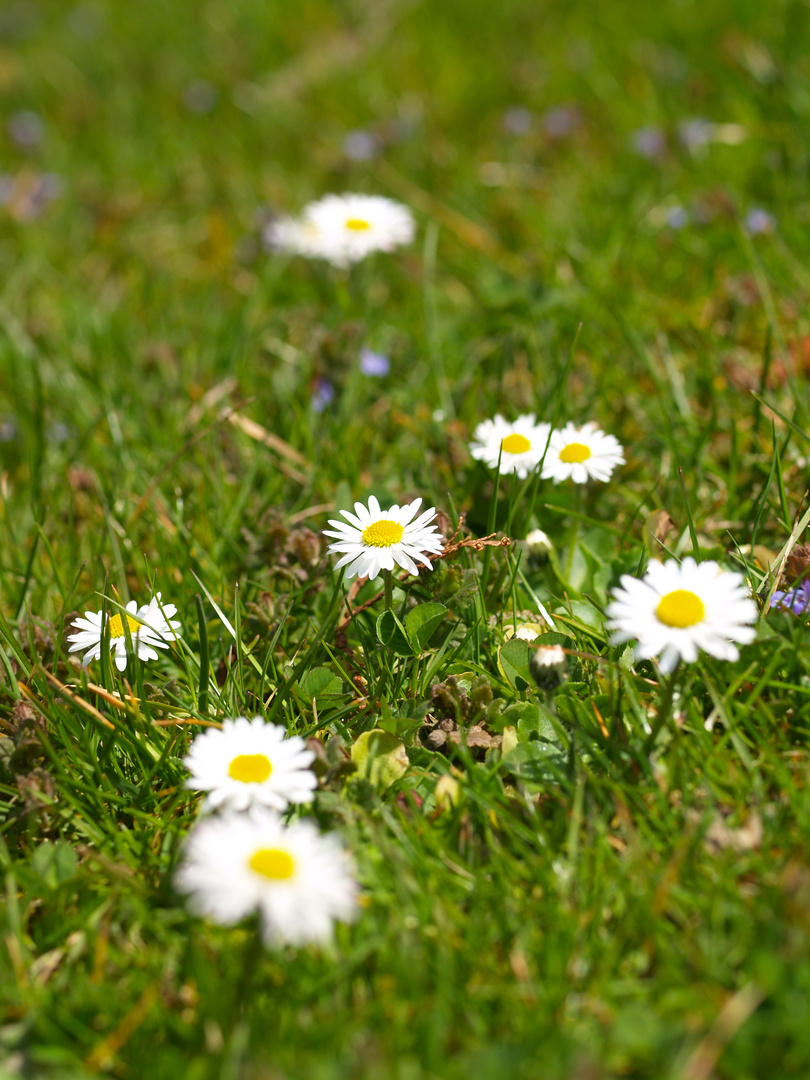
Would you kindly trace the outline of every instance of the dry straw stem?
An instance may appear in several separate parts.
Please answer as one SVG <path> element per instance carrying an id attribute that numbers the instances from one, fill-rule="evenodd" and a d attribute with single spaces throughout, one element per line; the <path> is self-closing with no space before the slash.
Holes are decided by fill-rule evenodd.
<path id="1" fill-rule="evenodd" d="M 91 715 L 96 719 L 104 726 L 111 730 L 115 730 L 115 725 L 100 713 L 100 711 L 70 690 L 66 685 L 60 682 L 57 678 L 44 668 L 39 668 L 51 684 L 64 696 L 73 703 Z M 20 688 L 22 691 L 22 686 L 20 683 Z M 27 692 L 25 696 L 29 696 Z"/>
<path id="2" fill-rule="evenodd" d="M 234 410 L 229 408 L 220 413 L 220 420 L 229 422 L 249 437 L 271 449 L 284 460 L 279 461 L 279 468 L 285 475 L 303 485 L 308 484 L 313 466 L 309 461 L 289 444 L 256 422 L 240 415 Z M 306 473 L 300 469 L 307 469 Z"/>
<path id="3" fill-rule="evenodd" d="M 774 592 L 776 591 L 785 565 L 791 552 L 798 542 L 799 538 L 810 522 L 810 509 L 808 509 L 802 517 L 794 526 L 790 536 L 777 557 L 771 570 L 772 578 L 763 609 L 763 616 L 768 612 Z M 807 490 L 802 497 L 802 503 L 808 494 Z"/>
<path id="4" fill-rule="evenodd" d="M 149 504 L 155 491 L 165 476 L 174 466 L 194 445 L 215 429 L 227 421 L 235 410 L 229 408 L 219 415 L 216 421 L 204 428 L 189 439 L 184 445 L 169 461 L 152 480 L 135 508 L 126 526 L 126 530 L 129 531 Z M 251 402 L 245 402 L 241 407 L 245 407 Z"/>
<path id="5" fill-rule="evenodd" d="M 691 1054 L 680 1072 L 676 1074 L 676 1080 L 709 1080 L 723 1051 L 737 1032 L 764 1000 L 765 994 L 752 980 L 726 1000 L 709 1030 Z"/>

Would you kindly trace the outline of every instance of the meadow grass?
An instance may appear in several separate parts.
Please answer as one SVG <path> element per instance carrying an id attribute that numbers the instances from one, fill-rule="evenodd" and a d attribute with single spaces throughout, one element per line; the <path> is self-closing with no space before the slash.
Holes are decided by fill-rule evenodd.
<path id="1" fill-rule="evenodd" d="M 274 1080 L 455 1080 L 461 1078 L 736 1080 L 807 1076 L 810 1069 L 810 805 L 807 798 L 810 666 L 806 620 L 772 607 L 735 664 L 703 656 L 670 679 L 608 639 L 603 610 L 622 573 L 637 575 L 662 550 L 717 560 L 744 573 L 763 603 L 776 583 L 769 571 L 805 510 L 809 450 L 808 7 L 797 0 L 642 3 L 306 0 L 291 6 L 255 0 L 76 4 L 27 0 L 0 10 L 1 164 L 11 189 L 0 211 L 0 442 L 3 545 L 0 557 L 0 862 L 3 870 L 0 963 L 0 1076 L 77 1080 L 92 1076 Z M 321 787 L 308 815 L 340 835 L 356 860 L 364 900 L 359 918 L 324 948 L 262 950 L 254 921 L 222 929 L 188 914 L 171 881 L 201 797 L 185 788 L 182 758 L 200 724 L 255 713 L 322 743 Z M 447 610 L 434 634 L 407 642 L 377 601 L 352 619 L 320 532 L 333 512 L 374 493 L 384 505 L 421 496 L 468 538 L 507 534 L 512 546 L 462 551 L 393 593 L 395 612 L 437 602 Z M 263 250 L 261 222 L 332 190 L 385 194 L 411 206 L 419 220 L 416 244 L 345 271 Z M 494 477 L 467 452 L 475 424 L 497 412 L 597 423 L 622 441 L 628 464 L 587 489 Z M 183 642 L 156 662 L 80 667 L 65 640 L 76 613 L 147 601 L 155 589 L 180 608 Z M 508 632 L 540 611 L 550 611 L 569 669 L 557 691 L 536 690 Z M 358 737 L 380 727 L 407 749 L 404 775 L 352 768 Z M 424 736 L 433 718 L 457 723 L 461 742 L 434 749 Z M 390 375 L 366 378 L 357 365 L 363 346 L 390 356 Z M 361 129 L 378 141 L 369 161 L 346 157 L 344 138 Z M 555 544 L 549 559 L 530 556 L 523 541 L 538 526 Z M 633 148 L 643 127 L 664 137 L 650 157 Z M 488 749 L 465 744 L 476 724 L 495 741 Z M 747 215 L 760 207 L 775 224 L 759 232 Z M 380 580 L 352 595 L 357 608 L 382 588 Z M 335 392 L 322 412 L 314 408 L 324 380 Z M 53 173 L 51 201 L 31 195 Z"/>

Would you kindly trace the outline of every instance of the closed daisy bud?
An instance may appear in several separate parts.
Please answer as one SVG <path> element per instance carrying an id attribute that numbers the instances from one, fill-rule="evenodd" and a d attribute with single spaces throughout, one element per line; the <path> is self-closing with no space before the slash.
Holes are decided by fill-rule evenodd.
<path id="1" fill-rule="evenodd" d="M 544 531 L 540 529 L 534 529 L 526 537 L 526 544 L 531 555 L 535 557 L 541 558 L 548 555 L 553 549 L 553 543 Z"/>
<path id="2" fill-rule="evenodd" d="M 531 651 L 529 662 L 530 673 L 540 689 L 546 692 L 552 692 L 560 683 L 564 677 L 566 666 L 566 656 L 564 650 L 559 644 L 545 645 L 541 644 Z"/>

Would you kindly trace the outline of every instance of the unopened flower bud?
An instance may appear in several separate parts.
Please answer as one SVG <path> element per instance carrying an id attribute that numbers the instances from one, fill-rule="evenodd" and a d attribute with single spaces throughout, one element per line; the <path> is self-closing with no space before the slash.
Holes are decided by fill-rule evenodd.
<path id="1" fill-rule="evenodd" d="M 544 531 L 540 529 L 534 529 L 526 536 L 526 544 L 531 555 L 537 557 L 546 557 L 553 548 L 553 545 L 550 539 Z"/>
<path id="2" fill-rule="evenodd" d="M 558 644 L 551 645 L 538 645 L 531 653 L 529 664 L 530 672 L 539 688 L 547 692 L 551 692 L 559 685 L 565 673 L 566 663 L 566 657 L 563 648 Z"/>

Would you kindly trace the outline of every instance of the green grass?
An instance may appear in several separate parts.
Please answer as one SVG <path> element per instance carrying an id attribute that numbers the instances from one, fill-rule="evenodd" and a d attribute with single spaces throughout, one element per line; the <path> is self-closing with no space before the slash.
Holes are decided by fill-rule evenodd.
<path id="1" fill-rule="evenodd" d="M 734 665 L 706 658 L 677 672 L 677 696 L 655 742 L 649 733 L 671 687 L 603 632 L 608 590 L 650 557 L 645 521 L 662 508 L 675 520 L 666 546 L 741 568 L 760 584 L 750 545 L 780 552 L 805 504 L 808 450 L 810 9 L 798 0 L 641 3 L 309 0 L 290 6 L 245 0 L 66 6 L 45 0 L 0 11 L 0 168 L 16 185 L 0 216 L 0 729 L 0 1076 L 77 1080 L 92 1076 L 274 1080 L 546 1080 L 776 1080 L 810 1073 L 810 890 L 808 772 L 810 653 L 806 621 L 772 610 Z M 327 948 L 261 952 L 253 922 L 226 931 L 190 917 L 170 882 L 200 797 L 183 789 L 182 757 L 200 719 L 259 713 L 324 742 L 328 768 L 310 813 L 353 851 L 365 896 L 361 917 Z M 398 605 L 440 601 L 449 613 L 419 654 L 378 646 L 379 602 L 341 629 L 343 591 L 318 536 L 331 510 L 372 494 L 398 502 L 420 495 L 477 536 L 508 528 L 513 547 L 463 554 L 394 595 Z M 494 484 L 466 450 L 474 424 L 498 411 L 598 422 L 626 446 L 627 465 L 579 502 L 569 486 Z M 261 250 L 261 217 L 345 189 L 387 194 L 413 206 L 420 225 L 416 244 L 343 273 Z M 118 673 L 67 659 L 65 633 L 77 611 L 148 598 L 153 587 L 180 608 L 184 644 L 165 659 Z M 571 656 L 569 676 L 549 702 L 498 661 L 505 634 L 537 598 L 552 612 Z M 409 769 L 384 791 L 340 767 L 359 736 L 380 724 L 406 742 Z M 427 711 L 518 733 L 518 752 L 428 749 L 418 723 Z M 723 126 L 720 140 L 690 151 L 678 142 L 678 125 L 701 116 Z M 375 132 L 384 148 L 374 161 L 348 162 L 342 140 L 353 128 Z M 32 218 L 23 193 L 44 173 L 61 176 L 60 194 Z M 18 147 L 5 122 L 30 109 L 45 123 L 38 146 Z M 389 377 L 364 379 L 356 364 L 364 344 L 391 355 Z M 668 148 L 653 162 L 632 150 L 633 131 L 660 127 Z M 544 113 L 575 104 L 580 122 L 558 140 L 545 134 Z M 534 526 L 550 534 L 557 552 L 546 562 L 529 559 L 520 543 Z M 775 215 L 775 233 L 749 237 L 744 219 L 753 206 Z M 501 118 L 514 105 L 533 111 L 531 131 L 510 135 Z M 434 787 L 449 772 L 459 783 L 457 803 L 437 806 Z M 207 112 L 186 104 L 195 79 L 216 90 Z M 286 454 L 254 437 L 239 418 L 260 425 L 292 449 Z M 320 378 L 337 390 L 323 415 L 311 407 Z M 313 693 L 322 668 L 340 679 L 340 692 Z M 690 213 L 683 229 L 665 224 L 676 205 Z"/>

